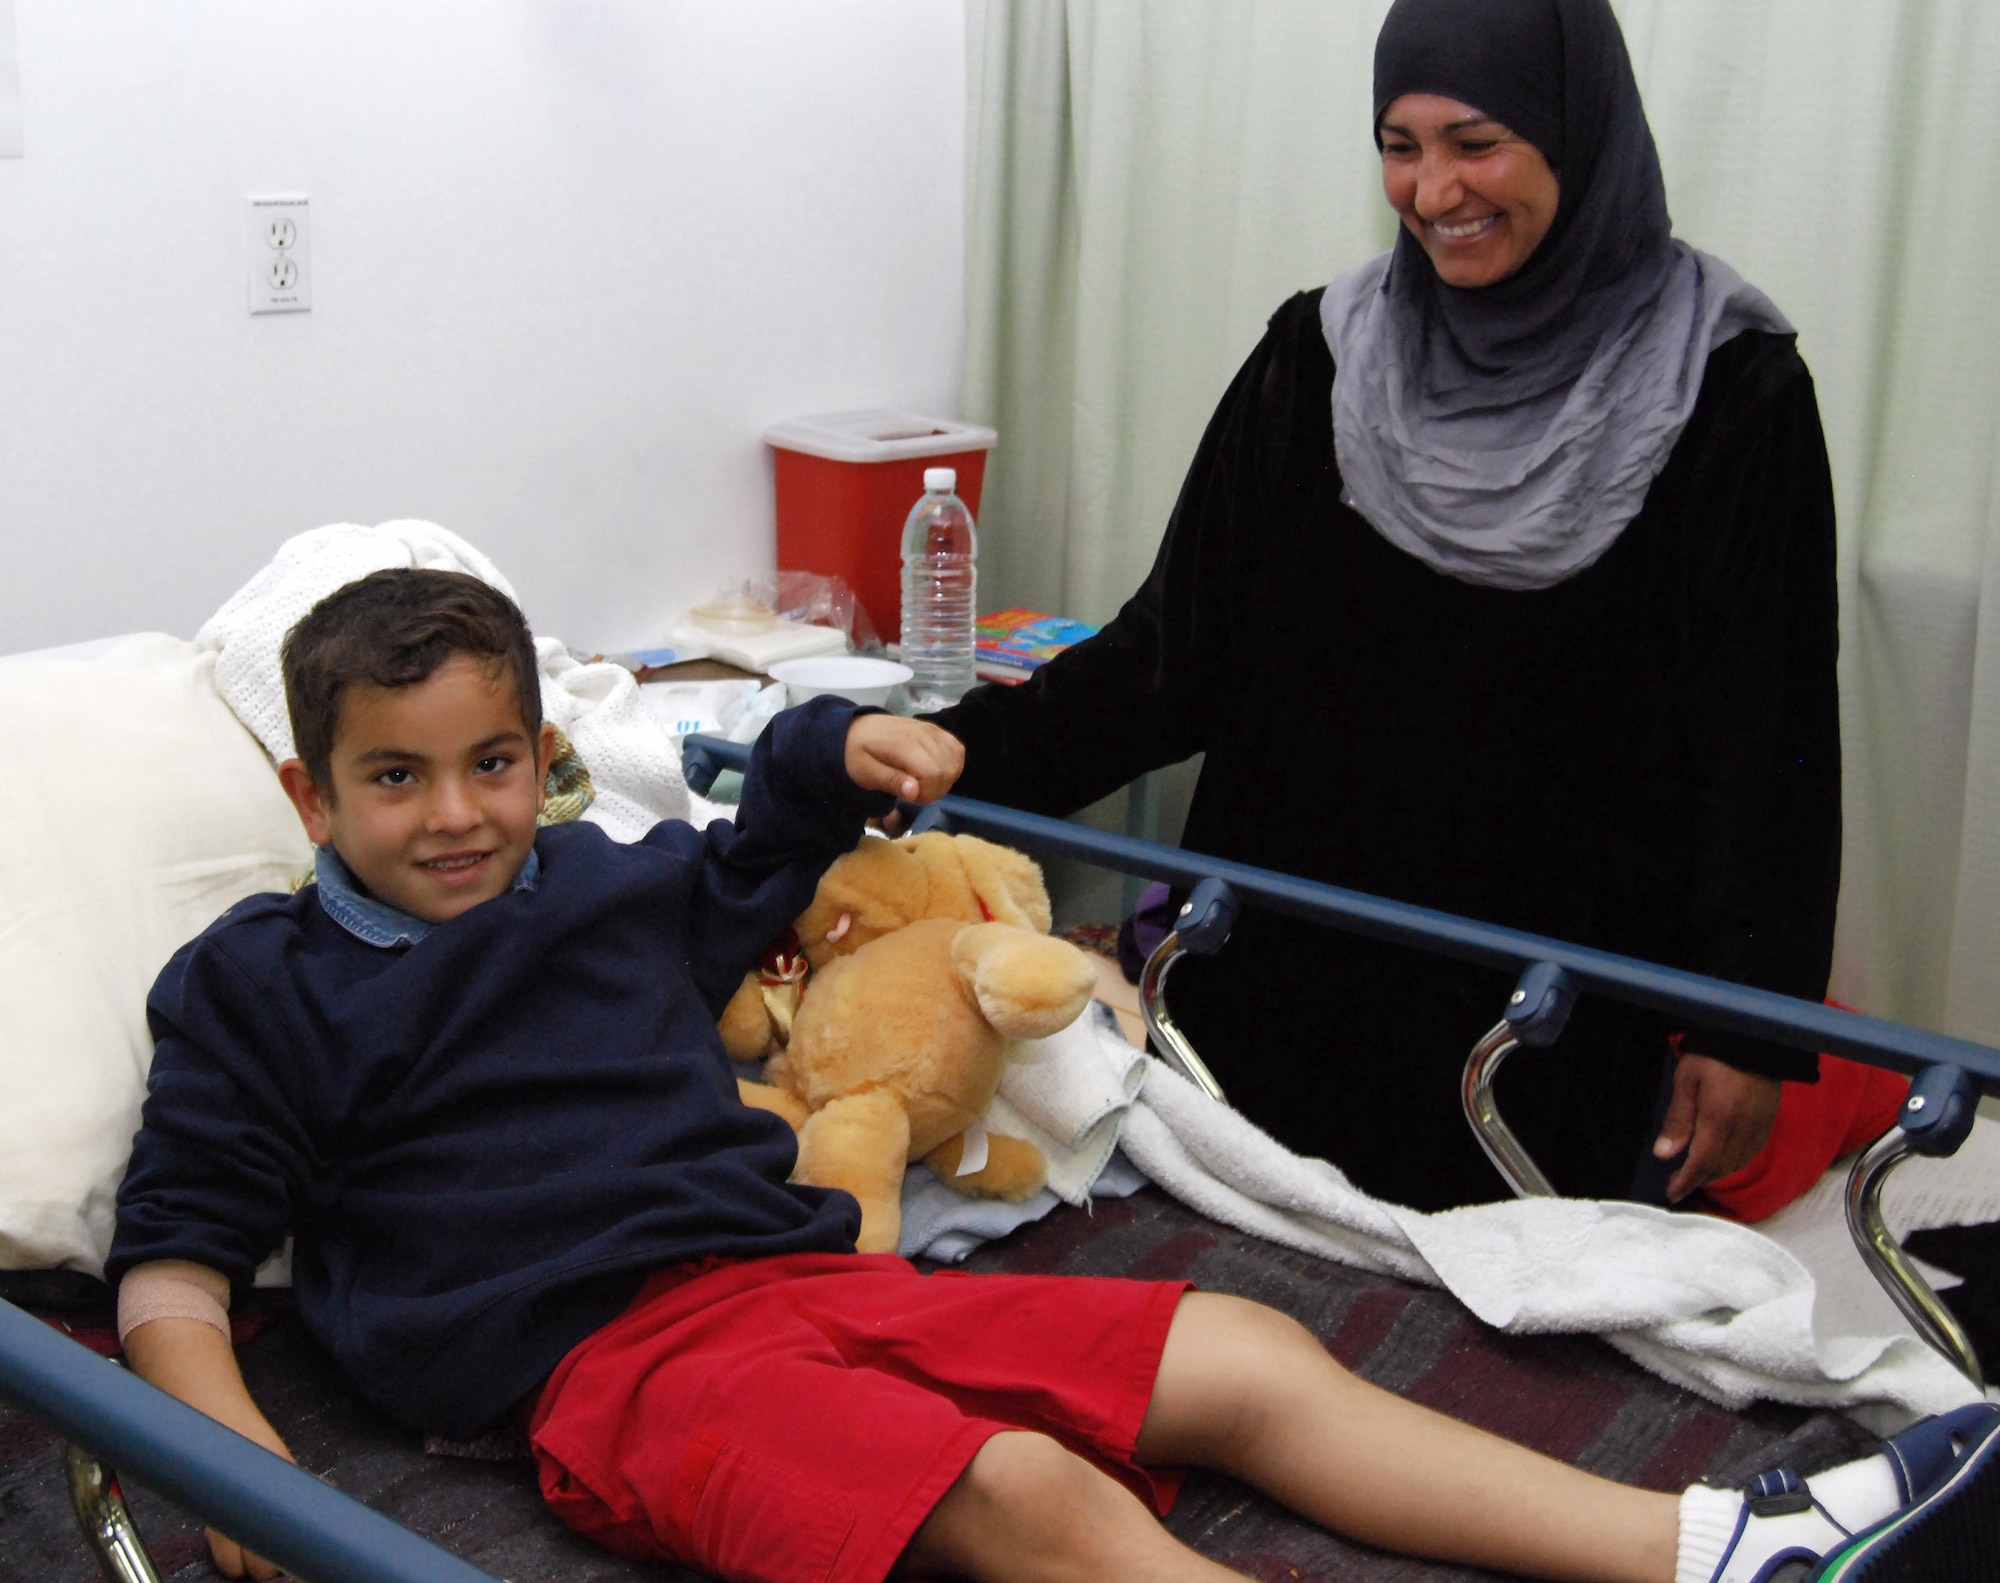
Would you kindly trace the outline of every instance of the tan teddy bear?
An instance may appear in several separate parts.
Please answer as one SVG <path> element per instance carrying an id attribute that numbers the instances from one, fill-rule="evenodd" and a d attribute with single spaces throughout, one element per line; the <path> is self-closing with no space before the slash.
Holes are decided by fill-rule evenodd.
<path id="1" fill-rule="evenodd" d="M 1089 1002 L 1096 976 L 1081 951 L 1046 934 L 1050 910 L 1039 872 L 1027 857 L 973 837 L 931 833 L 893 842 L 870 838 L 831 866 L 795 930 L 813 971 L 801 997 L 789 994 L 796 977 L 784 963 L 748 978 L 722 1019 L 725 1042 L 739 1059 L 769 1053 L 764 1084 L 741 1083 L 746 1101 L 785 1115 L 801 1133 L 797 1181 L 846 1189 L 862 1203 L 861 1250 L 894 1251 L 900 1229 L 900 1189 L 906 1164 L 922 1158 L 951 1186 L 970 1195 L 1020 1200 L 1042 1186 L 1045 1162 L 1033 1144 L 980 1129 L 1015 1041 L 1044 1037 L 1070 1024 Z"/>
<path id="2" fill-rule="evenodd" d="M 1051 926 L 1051 909 L 1039 869 L 1026 855 L 976 837 L 933 832 L 892 841 L 869 837 L 835 862 L 822 878 L 811 903 L 795 924 L 796 943 L 748 973 L 718 1022 L 727 1052 L 737 1061 L 760 1060 L 784 1047 L 806 974 L 883 935 L 923 918 L 950 917 L 969 923 L 991 921 L 1014 924 L 1046 935 Z"/>

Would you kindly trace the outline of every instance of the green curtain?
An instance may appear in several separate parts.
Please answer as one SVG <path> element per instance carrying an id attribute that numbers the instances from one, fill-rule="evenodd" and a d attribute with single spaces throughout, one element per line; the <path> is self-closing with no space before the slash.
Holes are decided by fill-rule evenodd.
<path id="1" fill-rule="evenodd" d="M 1625 0 L 1616 3 L 1659 145 L 1678 234 L 1730 260 L 1793 318 L 1818 386 L 1840 501 L 1847 841 L 1835 994 L 1874 1012 L 2000 1041 L 2000 552 L 2000 299 L 1993 278 L 2000 247 L 2000 6 L 1982 0 Z M 1370 56 L 1385 0 L 972 0 L 972 160 L 968 258 L 967 415 L 1000 429 L 981 514 L 982 605 L 1024 604 L 1103 621 L 1144 574 L 1207 414 L 1277 303 L 1386 248 L 1393 236 L 1369 133 Z"/>

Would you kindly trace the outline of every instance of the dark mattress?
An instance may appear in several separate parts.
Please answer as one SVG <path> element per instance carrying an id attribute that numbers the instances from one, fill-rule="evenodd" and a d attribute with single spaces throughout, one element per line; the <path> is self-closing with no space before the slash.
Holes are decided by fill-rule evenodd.
<path id="1" fill-rule="evenodd" d="M 1644 1373 L 1593 1337 L 1509 1337 L 1484 1326 L 1448 1296 L 1282 1249 L 1208 1221 L 1151 1189 L 1127 1200 L 1098 1200 L 1091 1214 L 1067 1208 L 975 1253 L 966 1269 L 1189 1278 L 1205 1289 L 1253 1297 L 1304 1321 L 1350 1368 L 1399 1393 L 1593 1471 L 1652 1488 L 1675 1491 L 1703 1475 L 1734 1482 L 1779 1460 L 1808 1473 L 1864 1450 L 1870 1438 L 1842 1415 L 1765 1405 L 1732 1414 Z M 283 1317 L 242 1350 L 251 1390 L 305 1465 L 341 1489 L 511 1583 L 692 1579 L 683 1569 L 625 1561 L 567 1533 L 539 1504 L 531 1463 L 428 1457 L 415 1439 L 382 1419 L 344 1388 L 295 1320 Z M 1226 1478 L 1203 1474 L 1189 1480 L 1169 1526 L 1197 1549 L 1252 1578 L 1308 1583 L 1318 1580 L 1457 1580 L 1497 1575 L 1386 1555 L 1320 1532 Z M 67 1509 L 55 1439 L 33 1422 L 0 1408 L 0 1580 L 87 1583 L 97 1575 Z M 128 1485 L 126 1493 L 163 1576 L 211 1575 L 198 1525 L 160 1498 Z"/>

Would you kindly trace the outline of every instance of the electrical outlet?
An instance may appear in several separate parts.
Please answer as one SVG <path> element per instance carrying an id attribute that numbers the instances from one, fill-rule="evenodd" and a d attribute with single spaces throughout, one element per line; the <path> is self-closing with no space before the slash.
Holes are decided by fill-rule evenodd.
<path id="1" fill-rule="evenodd" d="M 307 195 L 251 196 L 248 200 L 248 277 L 249 311 L 252 315 L 309 311 L 311 304 L 311 277 Z"/>

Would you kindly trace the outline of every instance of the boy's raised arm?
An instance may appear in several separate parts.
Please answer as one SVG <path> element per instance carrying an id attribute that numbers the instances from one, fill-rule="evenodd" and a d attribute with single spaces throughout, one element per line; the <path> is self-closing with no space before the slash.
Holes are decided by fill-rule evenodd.
<path id="1" fill-rule="evenodd" d="M 858 713 L 853 703 L 828 695 L 776 715 L 753 749 L 737 817 L 696 830 L 685 824 L 665 820 L 643 839 L 652 845 L 676 852 L 702 871 L 687 895 L 688 917 L 700 919 L 686 934 L 686 961 L 698 989 L 718 1015 L 742 980 L 743 972 L 808 904 L 826 865 L 860 839 L 870 817 L 890 827 L 897 795 L 924 802 L 942 795 L 954 781 L 963 758 L 956 740 L 929 724 L 878 712 Z"/>

